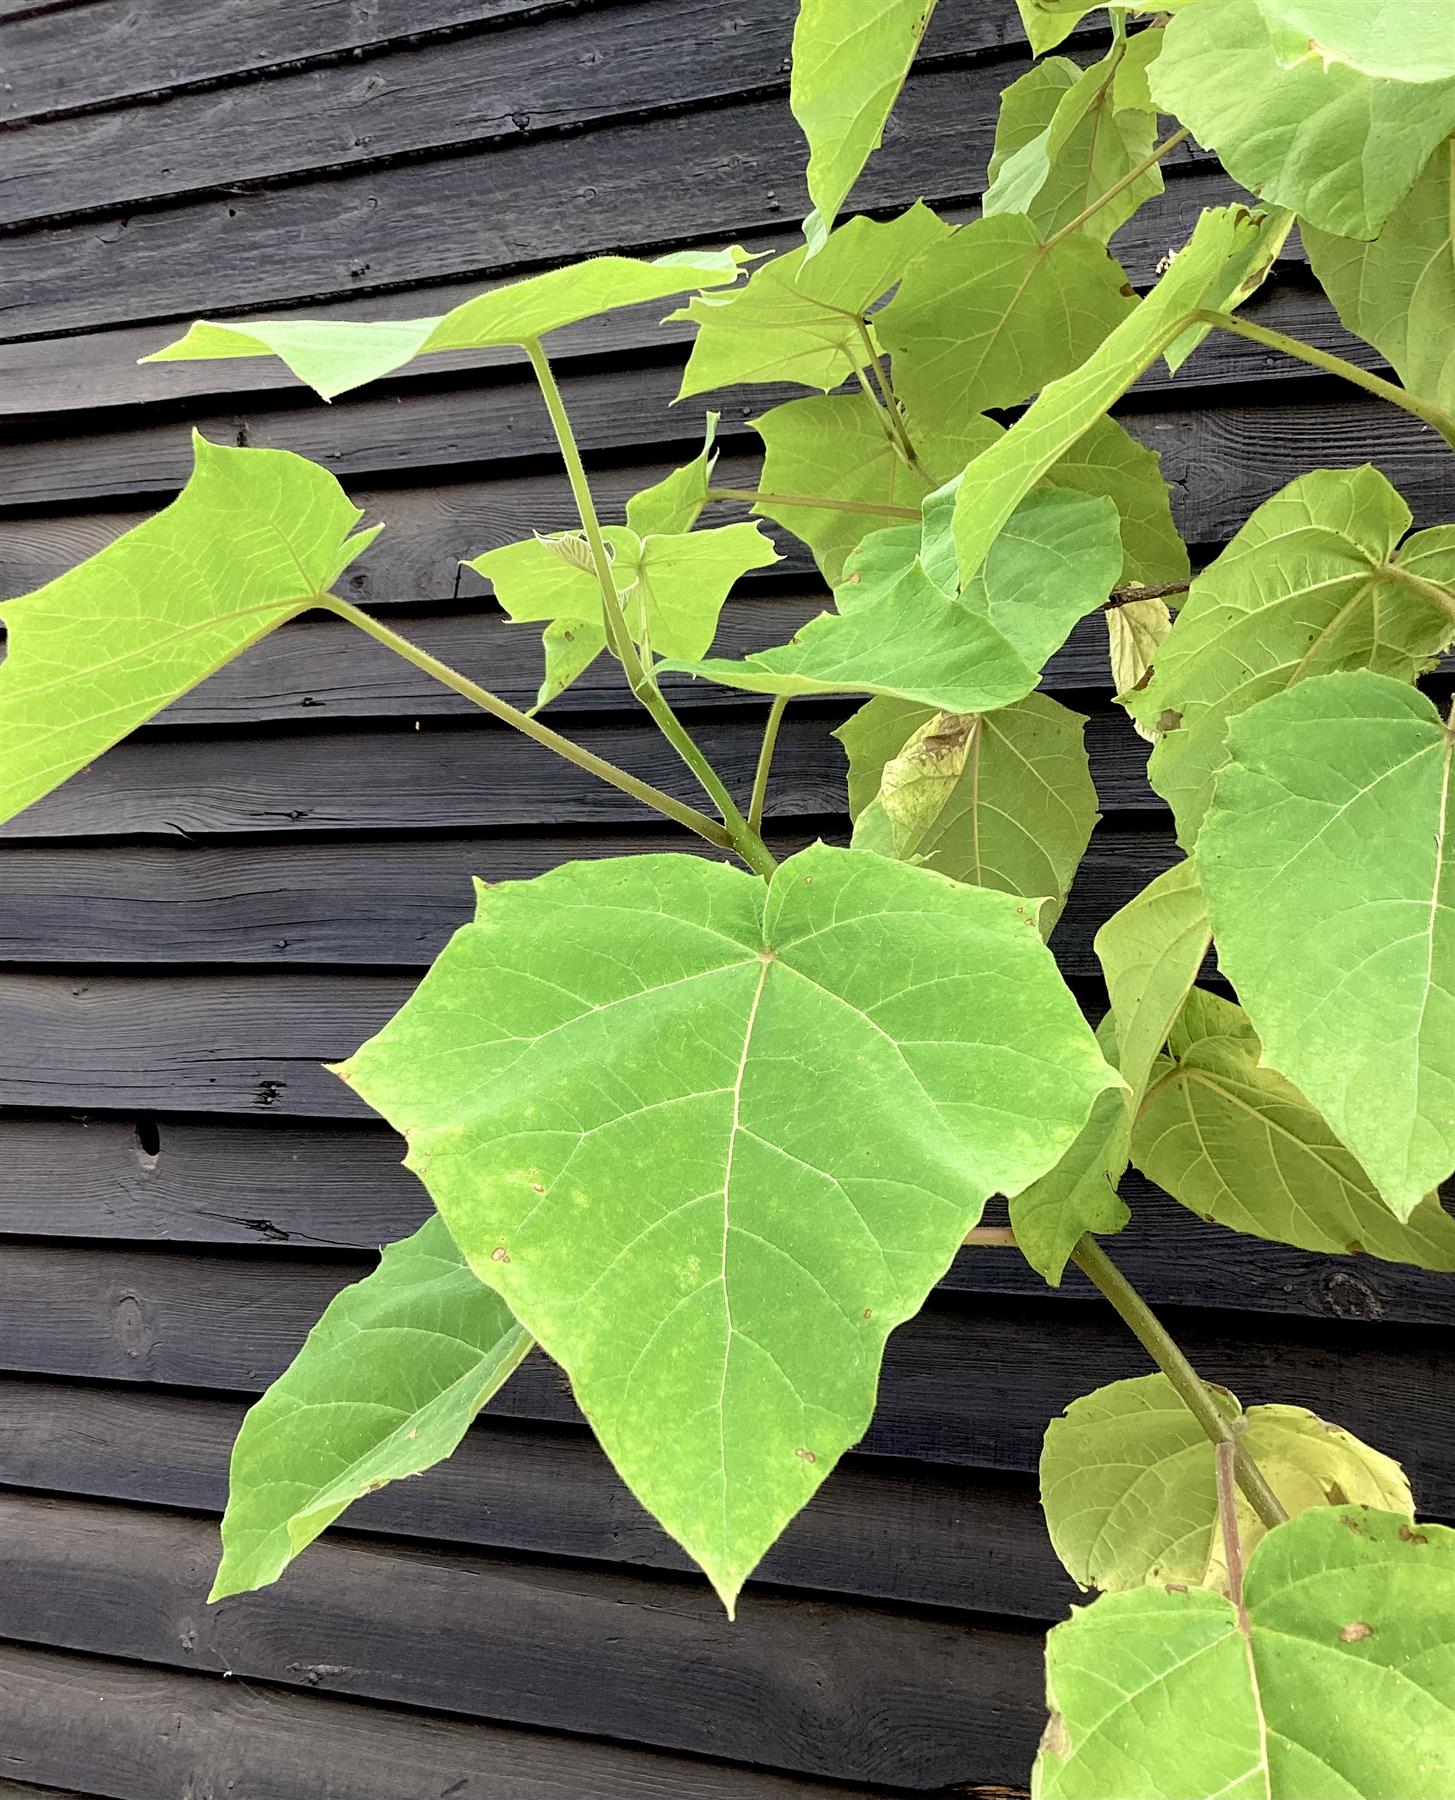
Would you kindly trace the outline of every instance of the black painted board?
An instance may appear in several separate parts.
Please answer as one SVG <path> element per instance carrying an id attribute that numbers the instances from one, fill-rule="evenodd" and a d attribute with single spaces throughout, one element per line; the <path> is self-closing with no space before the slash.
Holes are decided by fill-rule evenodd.
<path id="1" fill-rule="evenodd" d="M 13 1242 L 0 1249 L 0 1366 L 10 1371 L 254 1393 L 280 1374 L 333 1294 L 366 1271 L 361 1261 L 210 1255 L 188 1250 L 94 1249 Z M 860 1447 L 869 1454 L 1008 1472 L 1033 1471 L 1046 1423 L 1074 1399 L 1107 1381 L 1149 1372 L 1148 1358 L 1103 1302 L 941 1292 L 889 1342 L 877 1414 Z M 1319 1321 L 1168 1307 L 1169 1325 L 1203 1377 L 1230 1386 L 1246 1404 L 1271 1400 L 1310 1407 L 1406 1463 L 1423 1511 L 1455 1515 L 1455 1473 L 1444 1448 L 1455 1434 L 1450 1331 L 1353 1320 Z M 532 1420 L 579 1423 L 563 1374 L 537 1352 L 490 1404 L 493 1414 Z"/>
<path id="2" fill-rule="evenodd" d="M 270 1591 L 203 1606 L 216 1556 L 211 1522 L 111 1504 L 0 1495 L 8 1575 L 0 1591 L 0 1633 L 14 1640 L 177 1666 L 231 1670 L 235 1676 L 651 1745 L 810 1774 L 932 1790 L 958 1780 L 1007 1780 L 1025 1773 L 1043 1718 L 1037 1694 L 1040 1633 L 761 1591 L 744 1596 L 731 1623 L 706 1583 L 342 1538 L 316 1543 Z"/>
<path id="3" fill-rule="evenodd" d="M 226 1676 L 213 1665 L 189 1671 L 0 1643 L 0 1741 L 9 1766 L 41 1783 L 74 1783 L 99 1800 L 386 1800 L 844 1800 L 844 1787 L 683 1757 L 387 1706 Z M 860 1787 L 847 1791 L 868 1797 L 876 1790 Z"/>
<path id="4" fill-rule="evenodd" d="M 850 1456 L 769 1552 L 754 1582 L 905 1603 L 958 1607 L 1035 1622 L 1061 1617 L 1078 1592 L 1052 1552 L 1031 1479 Z M 350 1507 L 342 1529 L 480 1547 L 698 1574 L 688 1557 L 635 1501 L 589 1433 L 582 1429 L 489 1418 L 481 1421 L 449 1459 L 420 1477 L 391 1485 Z M 220 1514 L 226 1498 L 228 1457 L 245 1408 L 236 1400 L 119 1386 L 0 1378 L 0 1481 L 9 1486 Z"/>

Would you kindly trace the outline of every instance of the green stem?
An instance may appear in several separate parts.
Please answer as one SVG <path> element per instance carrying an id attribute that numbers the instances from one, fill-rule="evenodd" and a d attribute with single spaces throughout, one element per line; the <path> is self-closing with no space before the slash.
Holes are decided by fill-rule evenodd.
<path id="1" fill-rule="evenodd" d="M 769 875 L 777 864 L 756 832 L 751 829 L 714 769 L 671 709 L 639 655 L 622 612 L 611 563 L 576 440 L 554 375 L 539 340 L 529 340 L 523 345 L 536 376 L 568 474 L 573 495 L 600 586 L 606 634 L 611 649 L 623 666 L 631 690 L 719 809 L 733 848 L 756 873 Z"/>
<path id="2" fill-rule="evenodd" d="M 1162 140 L 1109 188 L 1089 203 L 1083 210 L 1046 240 L 1042 250 L 1047 252 L 1076 231 L 1191 135 L 1189 128 L 1182 128 Z"/>
<path id="3" fill-rule="evenodd" d="M 1106 1298 L 1142 1344 L 1214 1445 L 1229 1443 L 1238 1483 L 1262 1523 L 1270 1529 L 1286 1520 L 1287 1513 L 1205 1385 L 1169 1333 L 1096 1240 L 1084 1234 L 1073 1250 L 1070 1257 Z"/>
<path id="4" fill-rule="evenodd" d="M 779 729 L 789 696 L 781 695 L 774 698 L 767 719 L 754 778 L 747 818 L 750 829 L 760 833 L 770 770 Z"/>
<path id="5" fill-rule="evenodd" d="M 1433 427 L 1451 447 L 1455 449 L 1455 417 L 1433 404 L 1343 358 L 1280 332 L 1261 327 L 1234 315 L 1213 309 L 1200 309 L 1192 314 L 1193 321 L 1210 325 L 1305 362 L 1327 373 L 1341 377 L 1412 414 Z"/>
<path id="6" fill-rule="evenodd" d="M 893 392 L 888 371 L 870 332 L 867 321 L 861 318 L 858 322 L 858 328 L 869 367 L 873 375 L 880 403 L 888 416 L 890 426 L 902 455 L 908 464 L 928 480 L 910 439 L 904 417 Z M 862 382 L 862 369 L 859 373 Z"/>
<path id="7" fill-rule="evenodd" d="M 773 506 L 800 506 L 916 521 L 921 519 L 921 509 L 884 503 L 851 501 L 821 496 L 776 493 L 750 489 L 714 487 L 708 489 L 708 499 L 718 501 L 728 500 Z"/>
<path id="8" fill-rule="evenodd" d="M 504 701 L 379 622 L 349 602 L 331 595 L 319 598 L 319 605 L 359 628 L 417 668 L 491 715 L 586 771 L 721 847 L 733 848 L 733 839 L 727 826 L 587 750 Z"/>

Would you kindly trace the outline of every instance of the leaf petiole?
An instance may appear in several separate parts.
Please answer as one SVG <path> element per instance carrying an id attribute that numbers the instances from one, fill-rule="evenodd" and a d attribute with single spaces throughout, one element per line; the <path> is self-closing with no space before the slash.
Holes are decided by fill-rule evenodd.
<path id="1" fill-rule="evenodd" d="M 1110 187 L 1092 201 L 1078 214 L 1055 232 L 1045 242 L 1043 250 L 1048 252 L 1062 241 L 1077 231 L 1103 208 L 1123 192 L 1163 158 L 1192 135 L 1187 128 L 1182 128 L 1168 136 L 1128 170 Z"/>
<path id="2" fill-rule="evenodd" d="M 755 773 L 748 814 L 748 825 L 754 832 L 760 832 L 769 776 L 778 733 L 789 696 L 779 695 L 773 699 L 766 723 Z"/>
<path id="3" fill-rule="evenodd" d="M 737 501 L 753 504 L 765 503 L 775 506 L 801 506 L 819 509 L 856 513 L 905 520 L 920 521 L 920 508 L 881 503 L 852 501 L 812 495 L 784 494 L 752 489 L 713 487 L 708 490 L 708 500 Z"/>

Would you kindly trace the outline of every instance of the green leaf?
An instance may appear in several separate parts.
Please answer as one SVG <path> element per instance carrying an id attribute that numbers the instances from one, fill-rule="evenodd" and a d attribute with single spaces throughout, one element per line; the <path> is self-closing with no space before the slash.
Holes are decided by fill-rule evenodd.
<path id="1" fill-rule="evenodd" d="M 821 251 L 837 215 L 870 155 L 881 143 L 884 129 L 934 9 L 935 0 L 855 0 L 851 21 L 840 0 L 801 0 L 793 36 L 790 107 L 809 145 L 808 189 L 813 209 L 803 227 L 811 255 Z"/>
<path id="2" fill-rule="evenodd" d="M 163 510 L 40 590 L 0 605 L 9 633 L 8 653 L 0 667 L 0 822 L 43 796 L 282 622 L 320 603 L 343 570 L 367 547 L 381 527 L 353 532 L 361 516 L 330 472 L 288 451 L 219 447 L 193 433 L 194 469 L 180 495 Z"/>
<path id="3" fill-rule="evenodd" d="M 228 1507 L 222 1524 L 223 1552 L 210 1600 L 266 1586 L 353 1501 L 395 1480 L 422 1472 L 451 1454 L 482 1407 L 522 1361 L 533 1343 L 498 1294 L 471 1273 L 441 1220 L 433 1217 L 409 1238 L 385 1248 L 377 1270 L 335 1297 L 286 1371 L 248 1412 L 232 1453 Z"/>
<path id="4" fill-rule="evenodd" d="M 969 465 L 960 484 L 954 519 L 956 548 L 962 575 L 973 573 L 1007 520 L 1026 495 L 1186 327 L 1192 315 L 1232 261 L 1246 257 L 1260 234 L 1260 224 L 1240 206 L 1204 211 L 1191 240 L 1156 287 L 1073 373 L 1050 383 L 1012 428 Z"/>
<path id="5" fill-rule="evenodd" d="M 1220 771 L 1197 851 L 1223 971 L 1233 983 L 1262 1044 L 1265 1061 L 1291 1081 L 1325 1117 L 1396 1214 L 1403 1220 L 1455 1167 L 1455 913 L 1450 904 L 1455 837 L 1450 816 L 1455 737 L 1422 694 L 1388 677 L 1362 672 L 1313 678 L 1256 705 L 1229 726 L 1230 762 Z"/>
<path id="6" fill-rule="evenodd" d="M 975 883 L 1042 903 L 1039 914 L 1042 933 L 1048 935 L 1059 915 L 1099 814 L 1084 743 L 1085 718 L 1043 695 L 1030 693 L 1022 702 L 991 712 L 963 715 L 936 713 L 914 731 L 882 768 L 879 791 L 857 819 L 853 845 L 929 867 L 958 881 Z M 870 706 L 896 706 L 894 701 L 871 701 Z"/>
<path id="7" fill-rule="evenodd" d="M 1069 226 L 1094 202 L 1120 182 L 1153 150 L 1157 121 L 1147 93 L 1147 69 L 1160 48 L 1161 33 L 1144 31 L 1084 71 L 1064 57 L 1041 63 L 1004 91 L 983 211 L 988 216 L 1011 212 L 1027 216 L 1044 239 Z M 1103 244 L 1164 186 L 1155 163 L 1081 225 L 1083 234 Z"/>
<path id="8" fill-rule="evenodd" d="M 1210 1223 L 1324 1254 L 1366 1253 L 1380 1259 L 1444 1271 L 1455 1271 L 1455 1223 L 1434 1193 L 1421 1200 L 1404 1224 L 1393 1217 L 1358 1162 L 1299 1091 L 1261 1060 L 1261 1046 L 1242 1009 L 1214 994 L 1193 990 L 1171 1035 L 1172 1066 L 1153 1086 L 1139 1114 L 1132 1138 L 1132 1157 L 1138 1168 L 1179 1202 Z"/>
<path id="9" fill-rule="evenodd" d="M 704 447 L 692 461 L 675 469 L 659 482 L 637 493 L 626 502 L 626 525 L 640 538 L 656 535 L 677 535 L 692 531 L 706 504 L 713 471 L 717 460 L 714 441 L 721 414 L 709 410 L 705 416 Z"/>
<path id="10" fill-rule="evenodd" d="M 1217 1795 L 1229 1800 L 1328 1800 L 1335 1794 L 1372 1800 L 1446 1800 L 1455 1789 L 1455 1644 L 1449 1621 L 1455 1605 L 1455 1531 L 1423 1522 L 1417 1530 L 1400 1514 L 1341 1507 L 1313 1509 L 1264 1537 L 1248 1565 L 1242 1614 L 1227 1598 L 1202 1588 L 1150 1587 L 1103 1597 L 1054 1630 L 1048 1640 L 1047 1694 L 1052 1715 L 1032 1779 L 1036 1800 L 1174 1800 Z"/>
<path id="11" fill-rule="evenodd" d="M 1227 1565 L 1219 1520 L 1214 1446 L 1165 1376 L 1159 1373 L 1109 1384 L 1075 1401 L 1047 1429 L 1039 1466 L 1042 1502 L 1052 1543 L 1065 1568 L 1082 1587 L 1116 1591 L 1156 1583 L 1189 1583 L 1227 1591 Z M 1365 1504 L 1413 1518 L 1414 1506 L 1407 1480 L 1397 1463 L 1299 1406 L 1255 1405 L 1245 1413 L 1235 1396 L 1216 1389 L 1213 1396 L 1230 1421 L 1240 1421 L 1240 1439 L 1292 1518 L 1312 1507 Z M 1266 1533 L 1242 1494 L 1238 1495 L 1239 1540 L 1246 1554 Z"/>
<path id="12" fill-rule="evenodd" d="M 608 1455 L 641 1501 L 704 1567 L 729 1606 L 758 1559 L 868 1425 L 885 1336 L 918 1310 L 992 1191 L 1016 1192 L 1049 1165 L 1078 1131 L 1097 1092 L 1113 1080 L 1050 955 L 1011 898 L 861 852 L 816 846 L 782 863 L 769 882 L 696 856 L 645 855 L 566 865 L 532 881 L 480 887 L 476 922 L 458 932 L 406 1007 L 339 1072 L 409 1140 L 408 1164 L 425 1183 L 467 1259 L 566 1372 Z"/>
<path id="13" fill-rule="evenodd" d="M 701 531 L 639 538 L 628 526 L 602 527 L 625 617 L 634 641 L 660 653 L 690 657 L 703 656 L 715 635 L 721 609 L 735 581 L 749 570 L 769 566 L 780 559 L 757 524 L 740 523 Z M 578 533 L 522 540 L 469 560 L 464 564 L 491 581 L 502 608 L 517 622 L 549 622 L 562 628 L 556 639 L 555 680 L 564 674 L 574 660 L 570 646 L 580 642 L 576 655 L 595 654 L 605 645 L 600 590 L 583 540 Z M 574 632 L 577 624 L 591 628 L 586 635 Z"/>
<path id="14" fill-rule="evenodd" d="M 553 330 L 617 308 L 735 282 L 747 253 L 735 247 L 725 251 L 691 251 L 647 261 L 623 256 L 603 256 L 492 289 L 438 317 L 399 321 L 249 320 L 244 326 L 198 320 L 182 338 L 141 360 L 145 362 L 213 359 L 275 355 L 325 399 L 393 373 L 421 354 L 525 343 Z"/>
<path id="15" fill-rule="evenodd" d="M 1153 598 L 1148 600 L 1132 601 L 1108 609 L 1104 615 L 1107 623 L 1110 668 L 1117 697 L 1124 705 L 1147 680 L 1161 647 L 1172 630 L 1172 615 L 1165 600 Z M 1138 734 L 1155 742 L 1155 731 L 1133 720 Z"/>
<path id="16" fill-rule="evenodd" d="M 1078 233 L 1048 247 L 1031 221 L 1014 213 L 974 220 L 923 253 L 906 271 L 897 294 L 874 319 L 879 340 L 893 354 L 894 389 L 913 419 L 943 430 L 960 428 L 969 417 L 988 408 L 1012 406 L 1081 363 L 1136 306 L 1122 270 L 1100 245 Z"/>
<path id="17" fill-rule="evenodd" d="M 909 702 L 880 697 L 867 702 L 831 733 L 843 745 L 848 761 L 847 788 L 849 811 L 855 822 L 877 797 L 886 765 L 901 751 L 912 735 L 936 716 L 937 709 Z"/>
<path id="18" fill-rule="evenodd" d="M 909 466 L 887 430 L 884 410 L 865 394 L 851 394 L 800 398 L 775 407 L 751 423 L 766 446 L 759 491 L 770 495 L 827 496 L 835 500 L 870 506 L 919 506 L 934 484 Z M 773 519 L 808 545 L 823 575 L 832 586 L 840 581 L 848 554 L 868 535 L 884 528 L 885 519 L 870 512 L 777 503 L 770 498 L 759 500 L 753 511 Z M 1002 427 L 979 416 L 966 419 L 955 433 L 943 435 L 922 431 L 911 421 L 917 456 L 924 467 L 947 478 L 999 437 Z"/>
<path id="19" fill-rule="evenodd" d="M 1179 117 L 1205 147 L 1215 150 L 1232 178 L 1272 203 L 1292 208 L 1315 227 L 1347 237 L 1372 238 L 1409 189 L 1439 143 L 1455 129 L 1455 78 L 1419 83 L 1385 80 L 1306 54 L 1286 61 L 1278 32 L 1270 26 L 1265 0 L 1199 0 L 1171 21 L 1150 81 L 1158 107 Z M 1389 35 L 1403 35 L 1402 20 Z"/>
<path id="20" fill-rule="evenodd" d="M 1132 14 L 1174 13 L 1192 0 L 1017 0 L 1018 9 L 1032 49 L 1038 56 L 1059 45 L 1085 17 L 1105 6 L 1111 13 Z"/>
<path id="21" fill-rule="evenodd" d="M 1127 698 L 1128 710 L 1146 729 L 1160 733 L 1149 767 L 1150 781 L 1173 808 L 1182 845 L 1192 847 L 1211 797 L 1214 778 L 1227 759 L 1228 722 L 1257 701 L 1315 675 L 1358 667 L 1412 681 L 1455 636 L 1455 596 L 1448 611 L 1406 580 L 1455 584 L 1455 527 L 1417 533 L 1399 544 L 1412 521 L 1409 508 L 1381 472 L 1369 465 L 1354 470 L 1319 470 L 1297 478 L 1254 512 L 1225 551 L 1195 580 L 1145 687 Z"/>
<path id="22" fill-rule="evenodd" d="M 1270 26 L 1281 36 L 1283 55 L 1351 66 L 1365 74 L 1418 83 L 1455 78 L 1455 15 L 1443 0 L 1341 0 L 1259 0 Z"/>
<path id="23" fill-rule="evenodd" d="M 1377 348 L 1387 358 L 1408 390 L 1448 410 L 1455 410 L 1455 141 L 1454 137 L 1439 146 L 1410 191 L 1393 210 L 1372 242 L 1340 238 L 1306 225 L 1301 234 L 1313 268 L 1345 326 Z"/>
<path id="24" fill-rule="evenodd" d="M 1111 498 L 1119 509 L 1124 560 L 1118 583 L 1157 585 L 1185 580 L 1189 573 L 1188 553 L 1172 519 L 1167 482 L 1162 477 L 1160 455 L 1138 443 L 1116 420 L 1104 416 L 1095 423 L 1054 463 L 1044 479 L 1053 486 Z"/>
<path id="25" fill-rule="evenodd" d="M 790 695 L 845 693 L 884 694 L 960 714 L 1010 705 L 1035 689 L 1043 663 L 1068 635 L 1075 622 L 1102 602 L 1122 561 L 1115 509 L 1111 502 L 1048 489 L 1030 497 L 997 541 L 984 568 L 956 599 L 938 587 L 918 557 L 889 590 L 867 598 L 847 583 L 838 590 L 840 613 L 819 615 L 787 645 L 735 660 L 669 661 L 662 667 L 749 691 Z"/>
<path id="26" fill-rule="evenodd" d="M 558 617 L 549 623 L 542 634 L 545 667 L 534 710 L 538 711 L 563 692 L 585 673 L 606 649 L 605 627 L 598 621 Z"/>
<path id="27" fill-rule="evenodd" d="M 670 317 L 692 321 L 699 326 L 677 399 L 732 384 L 791 381 L 828 391 L 870 361 L 874 337 L 866 337 L 868 308 L 899 281 L 906 266 L 925 249 L 945 237 L 950 229 L 928 206 L 918 203 L 886 224 L 858 216 L 837 229 L 815 256 L 804 247 L 759 265 L 744 286 L 730 293 L 699 295 Z"/>

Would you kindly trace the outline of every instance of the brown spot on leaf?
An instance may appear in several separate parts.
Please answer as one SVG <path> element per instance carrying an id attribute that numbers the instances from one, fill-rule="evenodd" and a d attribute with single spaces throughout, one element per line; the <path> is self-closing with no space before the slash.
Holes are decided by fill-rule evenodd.
<path id="1" fill-rule="evenodd" d="M 1072 1744 L 1062 1714 L 1053 1710 L 1050 1714 L 1040 1742 L 1040 1749 L 1047 1756 L 1063 1760 L 1071 1754 Z"/>
<path id="2" fill-rule="evenodd" d="M 1338 1482 L 1334 1480 L 1326 1490 L 1327 1503 L 1334 1506 L 1349 1504 L 1349 1497 Z"/>
<path id="3" fill-rule="evenodd" d="M 532 1182 L 530 1185 L 533 1192 L 543 1195 L 546 1191 L 545 1184 L 538 1182 Z"/>
<path id="4" fill-rule="evenodd" d="M 817 1460 L 816 1453 L 809 1449 L 802 1447 L 798 1447 L 794 1453 L 796 1457 L 810 1464 L 816 1463 Z"/>
<path id="5" fill-rule="evenodd" d="M 1160 733 L 1167 734 L 1180 728 L 1182 721 L 1182 712 L 1169 708 L 1161 713 L 1157 721 L 1157 729 Z"/>
<path id="6" fill-rule="evenodd" d="M 1164 1590 L 1170 1594 L 1185 1594 L 1189 1591 L 1188 1584 L 1184 1583 L 1167 1583 Z"/>
<path id="7" fill-rule="evenodd" d="M 1415 1530 L 1407 1524 L 1401 1524 L 1398 1533 L 1400 1541 L 1411 1544 L 1420 1545 L 1427 1544 L 1428 1540 L 1427 1534 Z"/>
<path id="8" fill-rule="evenodd" d="M 873 1309 L 869 1307 L 864 1307 L 862 1316 L 866 1320 L 873 1318 Z"/>
<path id="9" fill-rule="evenodd" d="M 491 1252 L 491 1260 L 496 1263 L 503 1264 L 508 1264 L 512 1260 L 505 1246 L 499 1246 Z"/>
<path id="10" fill-rule="evenodd" d="M 1347 1644 L 1364 1641 L 1373 1635 L 1372 1627 L 1368 1623 L 1361 1620 L 1356 1620 L 1348 1623 L 1339 1632 L 1340 1641 Z"/>

